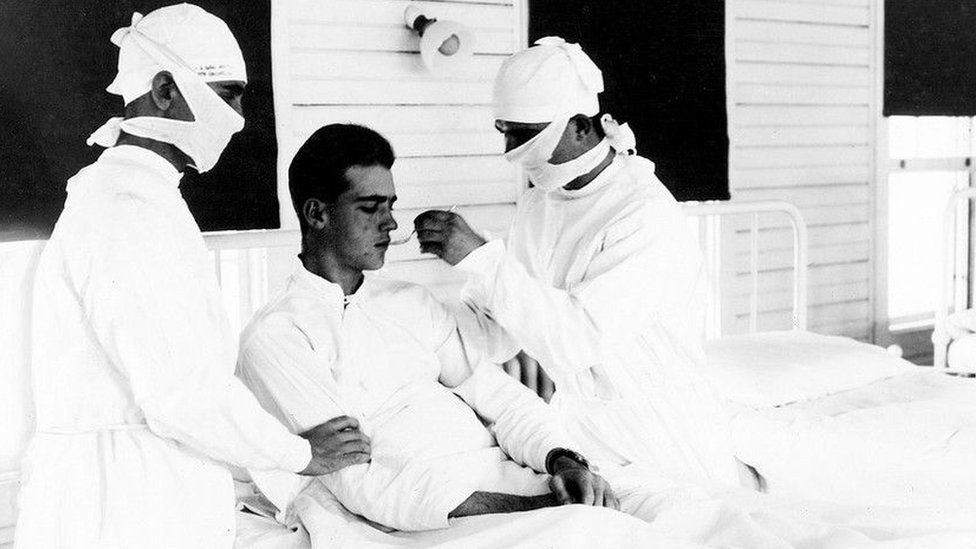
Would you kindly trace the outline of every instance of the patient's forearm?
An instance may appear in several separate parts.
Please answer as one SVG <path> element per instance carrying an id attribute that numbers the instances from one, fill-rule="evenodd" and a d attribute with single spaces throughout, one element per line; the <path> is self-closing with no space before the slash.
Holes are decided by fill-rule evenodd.
<path id="1" fill-rule="evenodd" d="M 535 496 L 521 496 L 499 493 L 478 491 L 474 493 L 447 515 L 451 518 L 487 514 L 527 511 L 547 507 L 559 505 L 554 495 L 550 494 Z"/>

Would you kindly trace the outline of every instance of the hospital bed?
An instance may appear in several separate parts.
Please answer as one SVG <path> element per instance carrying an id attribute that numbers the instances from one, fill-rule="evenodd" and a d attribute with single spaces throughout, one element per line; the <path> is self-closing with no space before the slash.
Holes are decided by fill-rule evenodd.
<path id="1" fill-rule="evenodd" d="M 952 377 L 914 366 L 880 348 L 841 337 L 820 336 L 806 332 L 807 268 L 806 228 L 797 207 L 781 202 L 684 204 L 701 236 L 710 270 L 717 271 L 721 254 L 707 245 L 718 242 L 719 224 L 737 215 L 748 220 L 750 290 L 747 334 L 720 337 L 722 330 L 713 330 L 706 348 L 708 360 L 703 370 L 728 406 L 737 455 L 764 475 L 771 492 L 822 500 L 896 503 L 963 501 L 976 495 L 976 469 L 971 465 L 976 452 L 976 380 Z M 32 428 L 28 373 L 29 355 L 28 335 L 31 274 L 43 243 L 16 245 L 15 261 L 0 261 L 0 281 L 5 282 L 1 298 L 20 314 L 2 320 L 2 360 L 15 372 L 0 398 L 12 420 L 3 422 L 0 470 L 0 548 L 12 539 L 16 491 L 20 476 L 15 469 Z M 299 240 L 298 231 L 278 230 L 206 234 L 230 318 L 241 326 L 290 272 L 289 259 L 296 253 Z M 793 232 L 792 322 L 786 331 L 755 333 L 760 312 L 760 216 L 785 215 Z M 249 547 L 301 545 L 298 535 L 259 518 L 245 517 Z M 551 395 L 552 385 L 530 358 L 507 363 L 505 368 L 545 398 Z M 709 290 L 713 300 L 722 293 L 717 280 Z"/>
<path id="2" fill-rule="evenodd" d="M 731 419 L 733 441 L 737 457 L 755 468 L 763 477 L 769 493 L 806 499 L 869 505 L 971 505 L 976 499 L 976 468 L 971 467 L 976 456 L 976 380 L 950 376 L 938 369 L 915 366 L 885 349 L 848 338 L 814 334 L 806 331 L 806 240 L 803 219 L 790 204 L 764 203 L 685 207 L 689 214 L 727 218 L 740 215 L 752 216 L 751 277 L 753 282 L 749 334 L 715 337 L 706 341 L 705 373 L 725 402 Z M 779 211 L 790 217 L 794 232 L 793 330 L 756 332 L 758 231 L 755 211 Z"/>
<path id="3" fill-rule="evenodd" d="M 932 340 L 935 367 L 960 372 L 976 372 L 976 335 L 961 335 L 967 332 L 976 332 L 976 309 L 966 309 L 972 294 L 968 275 L 972 234 L 969 219 L 964 218 L 970 211 L 969 206 L 976 197 L 976 187 L 953 192 L 945 206 L 942 219 L 939 274 Z M 960 226 L 966 228 L 964 241 L 959 243 Z M 951 329 L 953 325 L 959 326 L 956 330 Z"/>

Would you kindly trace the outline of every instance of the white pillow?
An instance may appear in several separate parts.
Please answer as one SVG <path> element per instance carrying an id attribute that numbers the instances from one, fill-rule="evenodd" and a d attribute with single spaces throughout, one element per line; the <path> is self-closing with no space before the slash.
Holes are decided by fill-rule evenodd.
<path id="1" fill-rule="evenodd" d="M 707 357 L 705 373 L 720 394 L 729 401 L 754 408 L 768 408 L 799 401 L 807 400 L 855 388 L 881 379 L 890 378 L 913 369 L 914 365 L 876 346 L 841 337 L 820 335 L 802 331 L 785 331 L 732 336 L 706 342 L 705 349 Z"/>

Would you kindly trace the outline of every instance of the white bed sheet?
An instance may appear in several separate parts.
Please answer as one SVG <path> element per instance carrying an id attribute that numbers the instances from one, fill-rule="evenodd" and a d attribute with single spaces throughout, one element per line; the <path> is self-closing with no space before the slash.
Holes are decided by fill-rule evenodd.
<path id="1" fill-rule="evenodd" d="M 486 515 L 452 519 L 450 528 L 424 532 L 391 532 L 349 512 L 319 484 L 315 484 L 312 497 L 301 496 L 295 501 L 306 527 L 290 528 L 270 518 L 238 512 L 238 531 L 235 549 L 396 549 L 412 548 L 465 549 L 585 547 L 653 547 L 681 549 L 699 549 L 706 546 L 681 540 L 656 530 L 646 522 L 613 510 L 577 505 L 544 509 L 530 512 Z"/>
<path id="2" fill-rule="evenodd" d="M 929 370 L 918 370 L 840 393 L 770 409 L 758 410 L 740 406 L 733 409 L 733 439 L 738 457 L 758 470 L 766 479 L 770 493 L 810 499 L 872 505 L 972 505 L 976 500 L 976 380 L 951 376 Z"/>
<path id="3" fill-rule="evenodd" d="M 261 516 L 243 511 L 238 511 L 236 515 L 236 525 L 237 529 L 234 549 L 311 549 L 310 540 L 307 532 L 302 528 L 290 528 L 269 517 Z"/>
<path id="4" fill-rule="evenodd" d="M 735 488 L 707 488 L 675 485 L 655 492 L 654 511 L 648 522 L 610 510 L 576 505 L 528 512 L 452 519 L 450 528 L 436 531 L 403 533 L 382 531 L 343 509 L 327 491 L 295 500 L 311 537 L 303 539 L 304 531 L 292 532 L 284 527 L 252 516 L 246 518 L 235 549 L 279 549 L 414 548 L 465 549 L 579 547 L 649 548 L 676 549 L 688 548 L 741 549 L 971 549 L 976 546 L 976 527 L 973 508 L 942 509 L 859 506 L 806 502 Z"/>

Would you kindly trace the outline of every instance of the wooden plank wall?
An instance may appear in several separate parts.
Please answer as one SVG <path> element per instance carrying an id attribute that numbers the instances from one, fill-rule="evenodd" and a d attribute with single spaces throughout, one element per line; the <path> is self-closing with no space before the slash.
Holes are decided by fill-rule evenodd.
<path id="1" fill-rule="evenodd" d="M 800 208 L 810 229 L 809 328 L 816 332 L 845 335 L 866 340 L 872 338 L 873 208 L 875 129 L 875 37 L 874 0 L 728 0 L 727 5 L 729 26 L 730 168 L 733 201 L 776 199 L 792 202 Z M 785 218 L 764 217 L 759 220 L 760 258 L 759 329 L 785 328 L 790 325 L 792 243 Z M 747 280 L 750 265 L 748 219 L 726 224 L 723 230 L 723 331 L 734 334 L 747 330 L 751 283 Z"/>
<path id="2" fill-rule="evenodd" d="M 336 122 L 356 122 L 375 129 L 390 139 L 398 158 L 393 170 L 399 198 L 397 218 L 404 236 L 410 229 L 414 216 L 425 209 L 454 207 L 475 226 L 499 234 L 508 227 L 521 186 L 514 168 L 504 161 L 502 137 L 494 130 L 490 104 L 493 79 L 504 58 L 521 48 L 522 13 L 511 0 L 461 0 L 412 2 L 405 0 L 295 0 L 274 3 L 276 109 L 279 115 L 280 165 L 280 196 L 284 226 L 296 226 L 286 187 L 286 170 L 295 151 L 311 133 L 323 125 Z M 476 35 L 475 55 L 460 71 L 448 77 L 434 76 L 420 62 L 418 37 L 403 24 L 403 12 L 410 3 L 422 7 L 434 17 L 466 24 Z M 389 251 L 387 273 L 426 284 L 445 297 L 451 295 L 460 279 L 438 261 L 421 257 L 415 241 Z"/>

